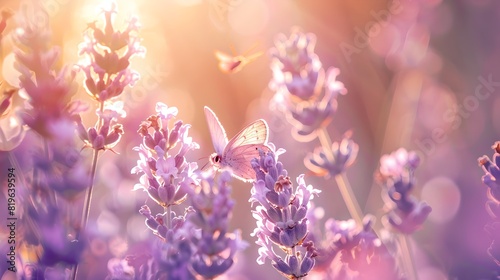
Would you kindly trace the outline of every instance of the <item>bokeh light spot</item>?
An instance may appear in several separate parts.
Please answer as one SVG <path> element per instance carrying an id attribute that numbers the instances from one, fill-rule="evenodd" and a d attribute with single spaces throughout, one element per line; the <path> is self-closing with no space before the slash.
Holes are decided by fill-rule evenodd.
<path id="1" fill-rule="evenodd" d="M 136 241 L 140 241 L 145 240 L 149 237 L 151 236 L 151 231 L 146 227 L 145 222 L 145 217 L 140 215 L 133 215 L 135 216 L 129 218 L 127 224 L 127 232 L 128 236 Z"/>
<path id="2" fill-rule="evenodd" d="M 429 216 L 429 219 L 435 223 L 442 224 L 450 221 L 457 214 L 460 204 L 461 194 L 459 188 L 453 181 L 446 177 L 437 177 L 428 181 L 423 187 L 421 195 L 422 200 L 427 202 L 432 207 L 432 211 Z"/>
<path id="3" fill-rule="evenodd" d="M 120 222 L 116 215 L 111 212 L 107 211 L 103 211 L 98 217 L 96 222 L 98 230 L 102 235 L 107 236 L 112 236 L 118 234 L 120 231 Z"/>

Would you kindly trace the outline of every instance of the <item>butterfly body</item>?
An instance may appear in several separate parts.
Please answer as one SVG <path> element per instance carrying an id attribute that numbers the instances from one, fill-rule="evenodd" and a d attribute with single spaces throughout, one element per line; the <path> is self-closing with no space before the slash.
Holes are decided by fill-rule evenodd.
<path id="1" fill-rule="evenodd" d="M 245 182 L 255 179 L 255 173 L 251 165 L 252 158 L 259 158 L 259 153 L 261 150 L 265 152 L 269 151 L 269 147 L 267 146 L 268 134 L 269 129 L 267 123 L 262 119 L 256 120 L 244 128 L 229 141 L 226 135 L 226 132 L 213 112 L 210 108 L 205 107 L 205 113 L 215 151 L 210 157 L 210 162 L 215 169 L 230 168 L 233 172 L 233 176 Z"/>
<path id="2" fill-rule="evenodd" d="M 240 55 L 236 56 L 231 56 L 225 53 L 216 50 L 215 55 L 219 62 L 219 68 L 222 72 L 227 73 L 236 73 L 240 71 L 243 67 L 256 59 L 264 53 L 260 52 L 249 56 Z"/>

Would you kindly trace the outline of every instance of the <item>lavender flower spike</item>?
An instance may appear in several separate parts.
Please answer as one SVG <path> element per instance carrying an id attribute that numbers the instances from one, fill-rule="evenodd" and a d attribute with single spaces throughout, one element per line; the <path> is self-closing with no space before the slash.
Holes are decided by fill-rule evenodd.
<path id="1" fill-rule="evenodd" d="M 313 153 L 309 153 L 304 160 L 306 167 L 314 173 L 320 175 L 325 176 L 328 178 L 333 177 L 344 172 L 355 160 L 359 149 L 359 147 L 351 138 L 352 134 L 349 130 L 344 136 L 340 143 L 336 142 L 333 143 L 331 149 L 333 155 L 333 159 L 329 160 L 325 148 L 321 147 L 316 148 Z"/>
<path id="2" fill-rule="evenodd" d="M 297 178 L 298 187 L 293 191 L 292 183 L 281 163 L 277 161 L 274 145 L 270 144 L 271 149 L 267 154 L 261 151 L 260 159 L 252 159 L 252 166 L 256 173 L 256 180 L 252 189 L 252 196 L 249 201 L 258 204 L 252 213 L 257 222 L 257 227 L 251 235 L 258 238 L 256 244 L 260 245 L 258 263 L 263 264 L 266 258 L 270 259 L 274 268 L 284 276 L 291 279 L 300 279 L 306 276 L 314 266 L 314 259 L 317 255 L 313 242 L 304 242 L 308 232 L 308 222 L 306 216 L 308 210 L 311 206 L 310 202 L 320 191 L 315 189 L 310 185 L 306 186 L 303 174 Z M 285 258 L 276 255 L 273 249 L 273 243 L 286 252 Z M 303 250 L 298 250 L 301 246 Z"/>
<path id="3" fill-rule="evenodd" d="M 247 247 L 247 243 L 241 240 L 241 231 L 237 230 L 232 233 L 228 232 L 229 224 L 235 202 L 231 198 L 231 188 L 228 183 L 231 179 L 231 172 L 226 170 L 221 173 L 216 183 L 211 172 L 205 173 L 200 185 L 194 190 L 190 188 L 191 191 L 189 196 L 194 213 L 188 217 L 189 225 L 192 227 L 190 240 L 195 248 L 191 262 L 191 266 L 196 273 L 206 279 L 212 279 L 226 272 L 235 263 L 235 256 L 237 252 Z"/>
<path id="4" fill-rule="evenodd" d="M 84 57 L 79 66 L 83 71 L 85 75 L 85 86 L 89 95 L 94 99 L 100 103 L 121 95 L 124 89 L 127 85 L 132 86 L 139 79 L 139 74 L 130 69 L 130 57 L 137 55 L 144 55 L 146 51 L 144 47 L 140 46 L 140 40 L 136 34 L 139 28 L 138 22 L 136 18 L 132 18 L 128 23 L 127 28 L 123 31 L 118 31 L 113 29 L 112 15 L 117 12 L 115 2 L 113 2 L 108 10 L 103 9 L 105 21 L 105 25 L 103 29 L 97 28 L 96 22 L 88 23 L 88 30 L 85 36 L 85 42 L 81 43 L 79 47 L 79 54 Z"/>
<path id="5" fill-rule="evenodd" d="M 384 198 L 390 209 L 385 218 L 391 227 L 404 234 L 410 234 L 419 229 L 428 216 L 432 209 L 427 203 L 418 201 L 410 195 L 415 183 L 414 172 L 419 164 L 419 159 L 415 152 L 409 152 L 402 148 L 389 155 L 384 155 L 380 160 L 379 178 L 385 187 L 384 194 Z"/>
<path id="6" fill-rule="evenodd" d="M 337 109 L 337 96 L 347 92 L 343 84 L 335 79 L 341 71 L 335 68 L 330 68 L 326 72 L 314 50 L 316 39 L 315 35 L 310 33 L 304 34 L 298 28 L 294 28 L 289 38 L 282 34 L 278 35 L 275 45 L 270 51 L 272 58 L 271 67 L 274 76 L 269 86 L 275 93 L 273 105 L 286 113 L 288 121 L 294 126 L 293 135 L 298 141 L 305 142 L 313 140 L 316 136 L 316 131 L 325 127 L 331 122 L 333 116 Z"/>
<path id="7" fill-rule="evenodd" d="M 500 179 L 500 141 L 495 143 L 492 147 L 494 149 L 495 153 L 493 157 L 493 161 L 486 156 L 479 158 L 478 161 L 480 165 L 486 173 L 482 178 L 483 183 L 489 187 L 487 194 L 488 200 L 486 203 L 486 209 L 495 222 L 492 223 L 485 226 L 487 233 L 491 236 L 492 242 L 488 249 L 488 253 L 498 266 L 500 266 L 500 186 L 498 182 Z"/>
<path id="8" fill-rule="evenodd" d="M 489 187 L 488 192 L 488 196 L 491 202 L 491 207 L 488 203 L 488 210 L 493 218 L 500 218 L 500 210 L 497 208 L 500 203 L 500 184 L 498 183 L 500 180 L 500 142 L 497 142 L 492 146 L 495 151 L 492 162 L 486 155 L 478 159 L 480 166 L 482 166 L 486 174 L 482 178 L 483 183 Z"/>
<path id="9" fill-rule="evenodd" d="M 188 151 L 199 148 L 198 144 L 192 141 L 192 138 L 188 136 L 190 125 L 185 124 L 181 121 L 177 121 L 171 127 L 171 123 L 177 114 L 177 110 L 174 106 L 169 109 L 164 103 L 158 103 L 156 107 L 157 115 L 153 115 L 149 117 L 141 123 L 138 133 L 143 137 L 143 144 L 133 149 L 139 153 L 140 158 L 137 162 L 137 166 L 130 171 L 136 174 L 143 173 L 140 179 L 140 183 L 136 185 L 134 189 L 142 189 L 146 191 L 150 197 L 160 205 L 166 207 L 182 203 L 186 198 L 187 187 L 198 182 L 197 176 L 195 173 L 197 166 L 197 162 L 186 162 L 185 155 Z"/>
<path id="10" fill-rule="evenodd" d="M 151 279 L 173 279 L 194 280 L 195 278 L 189 268 L 190 262 L 193 252 L 189 239 L 189 234 L 186 223 L 187 216 L 192 213 L 192 208 L 188 207 L 183 215 L 177 215 L 172 211 L 169 218 L 167 213 L 152 215 L 151 210 L 145 205 L 139 211 L 142 215 L 146 217 L 146 226 L 154 232 L 160 239 L 156 241 L 153 250 L 153 262 L 156 268 L 152 273 Z M 167 219 L 171 219 L 171 226 L 167 227 Z"/>
<path id="11" fill-rule="evenodd" d="M 395 267 L 395 261 L 386 247 L 372 229 L 374 222 L 374 217 L 368 215 L 364 217 L 362 225 L 357 225 L 354 220 L 340 221 L 332 219 L 327 220 L 325 224 L 326 242 L 330 247 L 334 254 L 338 256 L 341 264 L 340 271 L 336 272 L 340 275 L 343 274 L 356 278 L 347 278 L 350 279 L 372 279 L 374 274 L 380 279 L 400 279 L 398 272 Z M 334 267 L 339 265 L 335 262 L 333 262 Z"/>

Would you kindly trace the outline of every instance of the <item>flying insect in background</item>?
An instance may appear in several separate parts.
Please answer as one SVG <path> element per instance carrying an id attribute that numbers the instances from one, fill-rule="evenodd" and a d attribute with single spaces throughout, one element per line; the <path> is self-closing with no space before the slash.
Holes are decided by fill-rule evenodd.
<path id="1" fill-rule="evenodd" d="M 215 51 L 215 55 L 219 62 L 218 66 L 220 70 L 224 73 L 229 74 L 233 74 L 241 71 L 243 67 L 257 59 L 258 57 L 262 56 L 264 52 L 261 51 L 250 55 L 245 54 L 252 50 L 253 46 L 251 49 L 244 54 L 232 56 L 226 53 L 219 51 Z"/>

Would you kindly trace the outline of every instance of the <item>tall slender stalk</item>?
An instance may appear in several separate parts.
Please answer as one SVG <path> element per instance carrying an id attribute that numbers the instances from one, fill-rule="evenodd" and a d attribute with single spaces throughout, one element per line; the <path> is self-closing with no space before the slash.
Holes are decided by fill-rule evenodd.
<path id="1" fill-rule="evenodd" d="M 85 230 L 90 212 L 91 201 L 92 197 L 93 190 L 95 178 L 97 163 L 99 150 L 94 150 L 91 168 L 90 179 L 89 187 L 86 193 L 86 195 L 84 205 L 81 222 L 81 226 L 77 233 L 76 239 L 80 239 L 80 233 Z"/>
<path id="2" fill-rule="evenodd" d="M 168 229 L 171 229 L 171 206 L 168 206 L 164 208 L 167 218 L 166 216 L 166 225 Z"/>
<path id="3" fill-rule="evenodd" d="M 80 225 L 76 232 L 75 239 L 80 240 L 82 231 L 85 231 L 90 213 L 90 209 L 92 197 L 96 171 L 99 152 L 99 149 L 94 149 L 93 154 L 89 182 L 89 186 L 86 193 Z M 71 277 L 72 280 L 76 279 L 78 271 L 78 264 L 76 264 L 72 270 Z M 103 120 L 99 115 L 97 123 L 99 129 L 103 124 Z M 103 100 L 100 103 L 100 111 L 103 112 L 104 104 Z"/>
<path id="4" fill-rule="evenodd" d="M 399 241 L 399 243 L 403 260 L 408 279 L 413 280 L 418 280 L 418 276 L 415 267 L 411 248 L 411 244 L 408 241 L 408 236 L 404 234 L 400 234 L 398 235 Z"/>
<path id="5" fill-rule="evenodd" d="M 85 229 L 87 225 L 88 219 L 90 212 L 91 201 L 93 192 L 94 181 L 96 172 L 97 162 L 99 150 L 94 149 L 93 157 L 92 161 L 90 179 L 89 187 L 87 190 L 83 210 L 80 226 L 76 232 L 75 239 L 78 240 L 81 238 L 81 234 Z M 71 277 L 70 279 L 75 280 L 77 276 L 78 270 L 78 262 L 72 270 Z"/>

